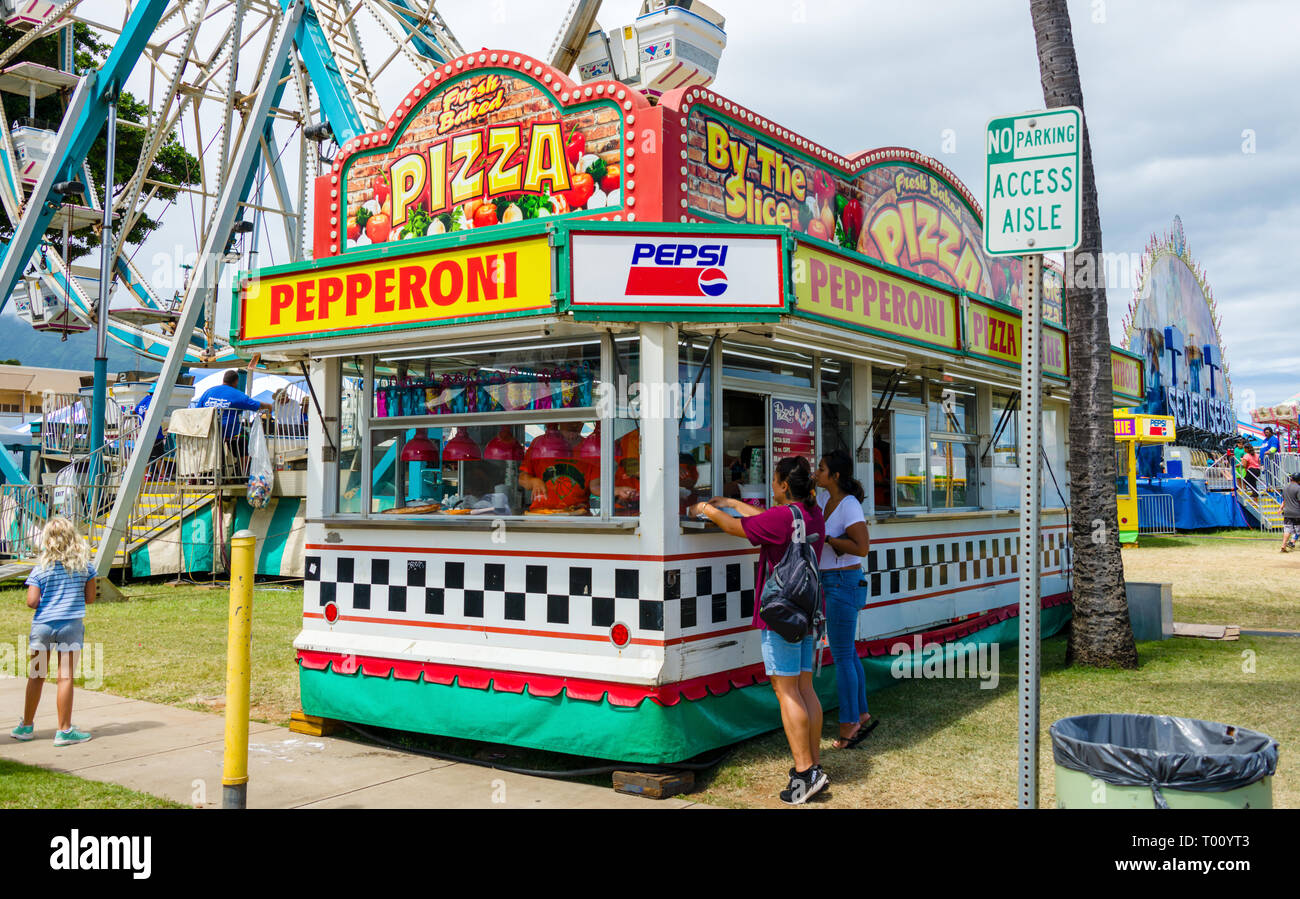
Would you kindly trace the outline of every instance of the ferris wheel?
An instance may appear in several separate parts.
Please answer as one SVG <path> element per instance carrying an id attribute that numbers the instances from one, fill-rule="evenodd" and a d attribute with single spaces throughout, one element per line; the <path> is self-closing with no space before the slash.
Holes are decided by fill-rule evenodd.
<path id="1" fill-rule="evenodd" d="M 432 0 L 122 0 L 0 0 L 0 21 L 23 34 L 0 53 L 0 201 L 14 229 L 8 243 L 0 244 L 0 310 L 12 298 L 21 315 L 38 329 L 67 331 L 98 328 L 91 444 L 100 446 L 106 376 L 105 341 L 110 338 L 162 363 L 154 392 L 167 397 L 184 365 L 228 365 L 239 357 L 217 329 L 217 295 L 225 267 L 258 268 L 259 238 L 281 229 L 291 263 L 310 254 L 311 186 L 342 145 L 385 126 L 384 96 L 401 96 L 412 81 L 465 54 Z M 605 33 L 595 21 L 602 0 L 573 0 L 563 16 L 549 53 L 551 64 L 565 73 L 577 66 L 580 81 L 613 77 L 652 98 L 666 90 L 712 81 L 725 42 L 722 17 L 699 0 L 644 0 L 635 23 Z M 171 296 L 158 294 L 141 272 L 128 239 L 146 215 L 168 230 L 189 227 L 196 262 Z M 123 473 L 95 556 L 101 572 L 115 553 L 146 467 L 139 443 Z M 174 139 L 197 164 L 197 177 L 182 185 L 156 177 L 154 163 Z M 70 236 L 97 224 L 102 235 L 98 273 L 75 267 L 68 257 Z M 122 184 L 110 183 L 121 169 L 115 157 L 118 127 L 143 127 L 139 156 Z M 75 70 L 78 27 L 108 38 L 109 55 L 96 69 Z M 46 125 L 13 117 L 25 94 L 31 114 L 38 100 L 58 93 L 60 121 Z M 709 39 L 685 58 L 665 52 L 672 41 L 696 27 L 682 18 L 706 22 Z M 88 160 L 92 147 L 107 124 L 105 187 L 97 191 Z M 58 37 L 58 65 L 38 65 L 22 55 L 36 40 Z M 143 107 L 143 122 L 117 115 L 125 90 Z M 154 402 L 144 414 L 142 433 L 155 433 L 167 404 Z"/>
<path id="2" fill-rule="evenodd" d="M 216 286 L 225 265 L 252 270 L 273 242 L 294 263 L 309 255 L 310 184 L 341 143 L 384 125 L 383 96 L 402 95 L 411 82 L 464 53 L 432 0 L 131 0 L 110 4 L 97 0 L 0 0 L 0 18 L 23 36 L 0 53 L 0 199 L 15 232 L 9 244 L 0 246 L 0 310 L 11 299 L 19 316 L 39 331 L 76 332 L 94 327 L 100 302 L 107 308 L 105 335 L 146 358 L 162 361 L 179 340 L 185 365 L 224 365 L 238 360 L 217 322 Z M 573 0 L 560 22 L 547 57 L 564 72 L 576 67 L 581 80 L 614 77 L 655 97 L 663 90 L 712 80 L 722 44 L 695 55 L 704 65 L 642 54 L 635 35 L 676 6 L 721 26 L 723 19 L 699 0 L 644 0 L 635 24 L 604 33 L 596 21 L 602 0 Z M 107 219 L 86 153 L 110 116 L 117 128 L 143 130 L 140 155 L 126 181 L 109 185 Z M 158 231 L 184 237 L 199 265 L 188 267 L 173 291 L 158 290 L 136 259 L 141 220 L 162 224 Z M 113 48 L 102 68 L 76 72 L 74 30 L 83 25 Z M 103 233 L 106 221 L 113 241 L 98 268 L 75 264 L 68 252 L 70 236 Z M 154 171 L 161 152 L 175 141 L 198 167 L 178 186 Z M 58 65 L 41 65 L 24 58 L 24 51 L 43 38 L 59 40 Z M 147 109 L 140 122 L 116 115 L 116 99 L 126 90 Z M 61 122 L 35 121 L 37 99 L 60 97 Z M 184 306 L 190 297 L 199 300 L 193 323 L 182 322 Z"/>
<path id="3" fill-rule="evenodd" d="M 309 186 L 330 144 L 378 127 L 386 113 L 379 99 L 388 79 L 402 79 L 389 93 L 462 51 L 431 0 L 135 0 L 120 4 L 80 0 L 0 0 L 3 23 L 24 33 L 0 55 L 0 201 L 17 233 L 5 249 L 0 305 L 12 298 L 17 313 L 39 331 L 84 332 L 95 324 L 101 271 L 69 260 L 69 236 L 101 227 L 104 215 L 89 164 L 66 151 L 91 142 L 104 126 L 106 100 L 127 89 L 148 107 L 142 122 L 116 117 L 117 129 L 142 129 L 142 151 L 129 178 L 109 190 L 113 241 L 104 267 L 110 276 L 107 336 L 146 357 L 163 360 L 181 332 L 185 364 L 222 365 L 237 359 L 217 323 L 215 290 L 207 290 L 194 328 L 178 329 L 182 304 L 199 270 L 190 266 L 172 293 L 158 292 L 142 272 L 127 239 L 146 215 L 197 250 L 215 248 L 214 265 L 257 266 L 260 242 L 274 231 L 286 261 L 299 261 L 308 250 Z M 74 28 L 87 26 L 113 49 L 102 69 L 89 73 L 74 71 Z M 159 153 L 174 140 L 198 165 L 178 187 L 154 172 Z M 60 41 L 57 68 L 25 60 L 23 52 L 43 37 Z M 36 101 L 55 94 L 62 98 L 62 122 L 36 121 Z M 239 188 L 222 209 L 223 189 L 234 182 Z M 363 46 L 362 34 L 377 35 L 374 48 Z M 261 94 L 265 111 L 253 107 Z M 242 143 L 252 151 L 236 157 Z"/>

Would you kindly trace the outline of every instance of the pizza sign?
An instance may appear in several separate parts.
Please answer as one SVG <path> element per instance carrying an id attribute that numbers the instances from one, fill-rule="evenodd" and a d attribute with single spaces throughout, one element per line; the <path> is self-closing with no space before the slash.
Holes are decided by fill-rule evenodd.
<path id="1" fill-rule="evenodd" d="M 340 251 L 547 217 L 612 212 L 623 209 L 624 130 L 619 102 L 610 96 L 564 104 L 536 79 L 517 70 L 485 69 L 454 77 L 426 92 L 414 103 L 411 98 L 389 124 L 393 130 L 365 136 L 360 147 L 345 148 L 346 160 L 342 167 L 343 220 L 328 223 L 333 235 L 342 230 Z"/>

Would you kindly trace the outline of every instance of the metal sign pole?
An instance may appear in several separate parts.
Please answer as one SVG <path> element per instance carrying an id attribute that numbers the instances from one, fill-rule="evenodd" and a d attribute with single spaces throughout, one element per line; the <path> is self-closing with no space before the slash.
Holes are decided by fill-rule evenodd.
<path id="1" fill-rule="evenodd" d="M 1032 252 L 1025 256 L 1021 345 L 1021 402 L 1020 453 L 1022 483 L 1019 555 L 1019 611 L 1018 696 L 1020 716 L 1020 755 L 1019 808 L 1038 808 L 1039 668 L 1040 655 L 1039 624 L 1040 492 L 1041 402 L 1040 294 L 1042 255 Z"/>

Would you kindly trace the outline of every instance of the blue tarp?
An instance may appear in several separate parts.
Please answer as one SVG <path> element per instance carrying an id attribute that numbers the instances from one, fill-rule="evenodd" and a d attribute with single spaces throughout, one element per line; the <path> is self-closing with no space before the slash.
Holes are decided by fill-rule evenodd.
<path id="1" fill-rule="evenodd" d="M 1173 496 L 1174 524 L 1179 531 L 1212 528 L 1252 527 L 1234 496 L 1229 493 L 1207 491 L 1204 481 L 1178 478 L 1137 478 L 1138 495 L 1167 494 Z M 1159 525 L 1169 526 L 1169 522 L 1148 521 L 1148 510 L 1142 507 L 1139 522 L 1141 528 Z"/>

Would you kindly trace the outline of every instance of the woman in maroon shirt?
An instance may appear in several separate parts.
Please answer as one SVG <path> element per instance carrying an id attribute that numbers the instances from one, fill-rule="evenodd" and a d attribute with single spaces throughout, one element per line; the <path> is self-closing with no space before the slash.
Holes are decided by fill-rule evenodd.
<path id="1" fill-rule="evenodd" d="M 707 517 L 726 533 L 745 538 L 761 549 L 756 576 L 754 626 L 761 630 L 764 665 L 780 705 L 783 725 L 795 765 L 791 770 L 788 788 L 779 794 L 783 803 L 800 804 L 825 787 L 829 780 L 819 765 L 822 708 L 812 680 L 815 640 L 811 633 L 798 643 L 790 643 L 766 627 L 759 615 L 764 580 L 794 540 L 810 543 L 819 557 L 825 538 L 824 519 L 815 499 L 811 465 L 801 456 L 781 460 L 774 470 L 772 491 L 776 505 L 765 511 L 731 498 L 719 497 L 695 505 L 690 512 Z M 799 504 L 800 521 L 790 507 Z M 740 517 L 733 517 L 722 509 L 734 509 Z"/>

